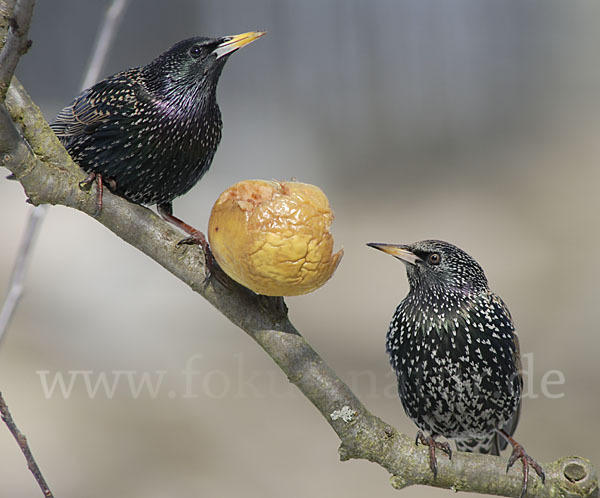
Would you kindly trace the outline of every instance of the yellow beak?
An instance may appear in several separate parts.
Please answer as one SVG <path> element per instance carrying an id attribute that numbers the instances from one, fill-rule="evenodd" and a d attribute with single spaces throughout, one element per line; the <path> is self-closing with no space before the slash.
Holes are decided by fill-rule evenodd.
<path id="1" fill-rule="evenodd" d="M 213 51 L 217 55 L 217 59 L 231 53 L 265 35 L 267 32 L 248 32 L 232 36 L 228 36 L 224 37 L 224 41 Z"/>
<path id="2" fill-rule="evenodd" d="M 410 250 L 410 246 L 404 245 L 391 244 L 383 243 L 368 243 L 367 246 L 374 248 L 391 255 L 403 261 L 411 264 L 415 264 L 422 260 Z"/>

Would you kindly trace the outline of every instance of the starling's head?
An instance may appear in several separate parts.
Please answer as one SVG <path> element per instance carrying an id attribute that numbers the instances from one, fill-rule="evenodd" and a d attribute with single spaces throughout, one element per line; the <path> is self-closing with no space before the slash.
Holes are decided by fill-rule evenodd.
<path id="1" fill-rule="evenodd" d="M 149 88 L 160 96 L 179 95 L 183 92 L 195 94 L 200 88 L 213 90 L 213 94 L 223 67 L 229 56 L 234 52 L 265 34 L 264 32 L 250 32 L 237 35 L 215 38 L 197 37 L 184 40 L 177 43 L 146 66 L 142 70 Z"/>
<path id="2" fill-rule="evenodd" d="M 487 279 L 481 266 L 469 255 L 459 248 L 447 242 L 436 240 L 426 240 L 407 245 L 403 245 L 372 243 L 366 245 L 387 253 L 401 260 L 406 267 L 411 290 L 426 291 L 430 289 L 454 293 L 469 294 L 488 289 Z"/>

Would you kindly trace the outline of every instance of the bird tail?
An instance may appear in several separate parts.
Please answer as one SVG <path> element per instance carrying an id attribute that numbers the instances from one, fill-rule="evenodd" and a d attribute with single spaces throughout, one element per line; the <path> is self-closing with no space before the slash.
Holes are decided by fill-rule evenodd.
<path id="1" fill-rule="evenodd" d="M 500 452 L 506 447 L 507 443 L 497 432 L 488 436 L 485 436 L 481 438 L 461 439 L 456 439 L 456 446 L 458 451 L 470 452 L 488 454 L 499 456 Z"/>
<path id="2" fill-rule="evenodd" d="M 456 439 L 456 446 L 458 451 L 473 452 L 488 454 L 499 456 L 501 451 L 507 447 L 508 443 L 504 437 L 496 430 L 494 433 L 481 438 L 461 439 Z M 520 412 L 520 405 L 519 403 L 517 410 L 502 428 L 507 433 L 512 436 L 514 433 L 519 420 Z"/>

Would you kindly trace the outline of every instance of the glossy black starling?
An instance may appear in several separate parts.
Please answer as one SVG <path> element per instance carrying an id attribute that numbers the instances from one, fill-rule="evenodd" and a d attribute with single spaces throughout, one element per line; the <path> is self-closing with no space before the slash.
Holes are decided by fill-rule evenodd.
<path id="1" fill-rule="evenodd" d="M 514 448 L 506 470 L 518 459 L 522 460 L 524 473 L 522 495 L 526 492 L 529 464 L 544 479 L 543 470 L 512 437 L 519 419 L 522 382 L 520 371 L 519 344 L 510 313 L 501 298 L 490 290 L 483 269 L 472 257 L 454 245 L 442 241 L 427 240 L 408 245 L 368 244 L 401 260 L 406 267 L 410 291 L 397 308 L 389 327 L 386 345 L 391 364 L 397 376 L 399 395 L 405 411 L 420 429 L 416 440 L 430 447 L 430 469 L 437 474 L 435 448 L 443 450 L 451 457 L 450 445 L 434 440 L 438 436 L 454 439 L 459 451 L 497 454 L 509 444 Z"/>
<path id="2" fill-rule="evenodd" d="M 225 62 L 233 52 L 263 35 L 263 32 L 251 32 L 238 35 L 215 38 L 196 37 L 181 41 L 147 65 L 118 73 L 103 80 L 83 92 L 68 106 L 61 111 L 51 126 L 75 162 L 90 175 L 85 183 L 89 185 L 95 178 L 98 188 L 100 209 L 103 182 L 115 193 L 133 202 L 148 205 L 157 204 L 160 215 L 193 235 L 200 233 L 172 215 L 172 200 L 192 189 L 209 168 L 221 138 L 222 120 L 216 97 L 216 87 Z"/>

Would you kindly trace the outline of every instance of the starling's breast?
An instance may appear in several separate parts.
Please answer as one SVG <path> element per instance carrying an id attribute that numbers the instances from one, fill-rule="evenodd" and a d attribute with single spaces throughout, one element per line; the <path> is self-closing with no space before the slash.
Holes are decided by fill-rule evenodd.
<path id="1" fill-rule="evenodd" d="M 138 149 L 128 170 L 121 172 L 121 182 L 117 181 L 118 189 L 126 196 L 137 202 L 150 204 L 168 202 L 190 190 L 201 178 L 209 168 L 221 138 L 221 122 L 219 110 L 215 103 L 215 109 L 202 114 L 189 116 L 173 115 L 163 116 L 153 125 L 139 135 L 138 139 L 133 139 L 131 147 Z"/>
<path id="2" fill-rule="evenodd" d="M 116 193 L 134 202 L 146 204 L 158 204 L 169 202 L 191 189 L 209 168 L 221 138 L 221 116 L 216 102 L 204 102 L 204 106 L 195 108 L 189 102 L 186 106 L 164 105 L 160 101 L 140 99 L 138 95 L 133 106 L 122 106 L 119 111 L 106 116 L 87 132 L 62 140 L 74 159 L 84 170 L 99 172 L 105 177 L 114 179 L 116 183 Z"/>
<path id="3" fill-rule="evenodd" d="M 520 382 L 516 364 L 512 322 L 503 310 L 486 297 L 450 309 L 422 308 L 409 297 L 398 306 L 388 334 L 387 347 L 392 365 L 397 374 L 399 393 L 406 412 L 422 429 L 449 437 L 468 436 L 487 433 L 500 426 L 516 411 L 520 394 Z"/>

